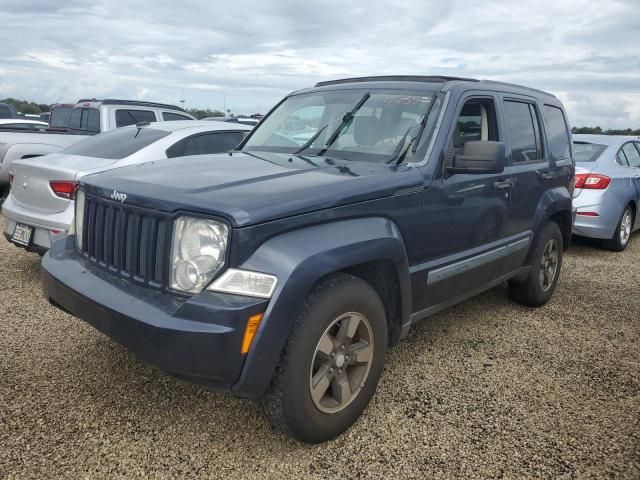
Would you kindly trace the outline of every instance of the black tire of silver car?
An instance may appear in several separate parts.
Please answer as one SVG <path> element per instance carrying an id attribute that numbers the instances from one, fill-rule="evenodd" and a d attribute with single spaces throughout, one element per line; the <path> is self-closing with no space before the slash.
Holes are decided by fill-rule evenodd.
<path id="1" fill-rule="evenodd" d="M 627 205 L 620 218 L 613 235 L 612 238 L 603 242 L 603 246 L 607 249 L 612 251 L 619 252 L 624 251 L 627 247 L 629 243 L 632 227 L 633 229 L 634 217 L 634 211 L 631 205 Z"/>
<path id="2" fill-rule="evenodd" d="M 563 239 L 561 231 L 557 223 L 549 220 L 542 230 L 540 235 L 536 241 L 531 259 L 531 270 L 526 280 L 521 282 L 513 281 L 509 282 L 509 294 L 513 300 L 525 306 L 538 307 L 547 303 L 554 293 L 560 274 L 563 255 Z"/>
<path id="3" fill-rule="evenodd" d="M 265 415 L 276 428 L 305 443 L 319 443 L 332 439 L 347 430 L 360 416 L 374 394 L 382 372 L 387 345 L 387 326 L 384 305 L 374 289 L 360 278 L 341 273 L 329 276 L 318 284 L 308 296 L 288 338 L 271 384 L 261 401 Z"/>

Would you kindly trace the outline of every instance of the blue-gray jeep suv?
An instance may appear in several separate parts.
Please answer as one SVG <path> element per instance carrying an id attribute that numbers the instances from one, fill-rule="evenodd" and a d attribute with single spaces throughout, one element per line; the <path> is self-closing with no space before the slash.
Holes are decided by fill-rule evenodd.
<path id="1" fill-rule="evenodd" d="M 128 347 L 142 360 L 184 379 L 249 398 L 260 398 L 266 416 L 277 427 L 304 442 L 322 442 L 342 433 L 362 414 L 380 379 L 386 350 L 407 335 L 413 323 L 506 281 L 512 298 L 527 306 L 540 306 L 552 297 L 572 228 L 572 190 L 574 171 L 569 132 L 562 104 L 552 95 L 532 89 L 496 82 L 444 77 L 363 77 L 323 83 L 286 96 L 234 151 L 225 154 L 160 160 L 84 178 L 77 193 L 75 226 L 70 235 L 55 242 L 43 261 L 43 289 L 49 301 Z"/>

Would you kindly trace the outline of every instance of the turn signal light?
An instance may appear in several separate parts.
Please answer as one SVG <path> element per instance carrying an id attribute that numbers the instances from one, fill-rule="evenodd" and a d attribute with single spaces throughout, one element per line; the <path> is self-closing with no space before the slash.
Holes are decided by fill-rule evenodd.
<path id="1" fill-rule="evenodd" d="M 9 185 L 11 186 L 13 182 L 14 178 L 14 174 L 13 173 L 9 173 Z"/>
<path id="2" fill-rule="evenodd" d="M 241 349 L 241 353 L 244 354 L 248 353 L 256 333 L 264 314 L 261 313 L 250 317 L 245 328 Z"/>
<path id="3" fill-rule="evenodd" d="M 611 182 L 611 178 L 607 176 L 599 174 L 590 173 L 588 174 L 575 174 L 575 188 L 588 189 L 606 189 Z"/>
<path id="4" fill-rule="evenodd" d="M 73 200 L 75 200 L 76 196 L 77 188 L 77 183 L 72 181 L 50 181 L 50 186 L 55 195 L 62 198 Z"/>

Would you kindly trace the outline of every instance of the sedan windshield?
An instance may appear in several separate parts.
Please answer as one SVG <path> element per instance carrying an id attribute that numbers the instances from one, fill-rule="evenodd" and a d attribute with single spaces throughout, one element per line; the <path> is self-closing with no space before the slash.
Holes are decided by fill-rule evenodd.
<path id="1" fill-rule="evenodd" d="M 426 144 L 431 135 L 439 109 L 440 101 L 424 91 L 351 89 L 336 91 L 313 92 L 289 97 L 261 122 L 243 147 L 245 151 L 275 152 L 308 156 L 323 155 L 348 160 L 358 160 L 379 162 L 408 161 L 420 161 L 414 154 L 418 147 Z"/>

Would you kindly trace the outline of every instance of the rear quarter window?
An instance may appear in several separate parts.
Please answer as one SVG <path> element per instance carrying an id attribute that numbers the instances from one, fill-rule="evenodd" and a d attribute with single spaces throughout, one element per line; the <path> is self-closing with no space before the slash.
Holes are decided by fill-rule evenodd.
<path id="1" fill-rule="evenodd" d="M 561 109 L 550 105 L 544 105 L 543 109 L 543 113 L 547 128 L 551 155 L 554 160 L 562 160 L 571 158 L 570 141 L 569 130 L 563 113 Z"/>
<path id="2" fill-rule="evenodd" d="M 121 159 L 131 155 L 159 140 L 169 135 L 169 132 L 161 130 L 149 128 L 125 128 L 105 132 L 79 142 L 61 150 L 60 153 L 98 158 L 115 159 Z"/>
<path id="3" fill-rule="evenodd" d="M 170 112 L 163 112 L 162 115 L 164 121 L 168 121 L 187 120 L 191 120 L 191 118 L 184 115 L 179 114 Z"/>

